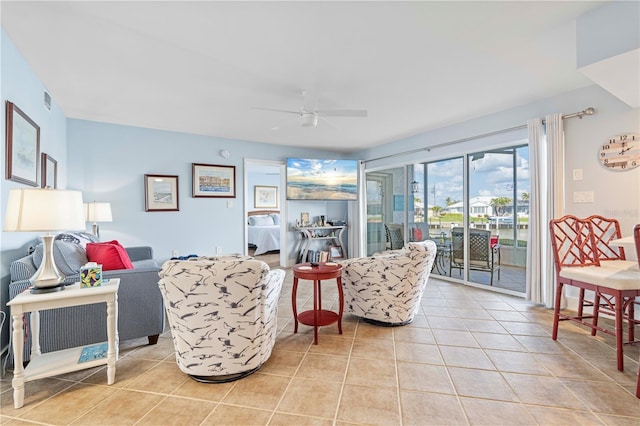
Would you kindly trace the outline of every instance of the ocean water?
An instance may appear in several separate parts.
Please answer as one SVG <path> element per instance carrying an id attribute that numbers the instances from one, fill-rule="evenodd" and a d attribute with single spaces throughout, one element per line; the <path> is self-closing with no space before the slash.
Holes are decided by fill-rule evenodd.
<path id="1" fill-rule="evenodd" d="M 287 185 L 287 198 L 292 199 L 334 199 L 338 200 L 353 199 L 353 200 L 357 199 L 357 184 L 334 185 L 315 183 L 289 182 Z"/>

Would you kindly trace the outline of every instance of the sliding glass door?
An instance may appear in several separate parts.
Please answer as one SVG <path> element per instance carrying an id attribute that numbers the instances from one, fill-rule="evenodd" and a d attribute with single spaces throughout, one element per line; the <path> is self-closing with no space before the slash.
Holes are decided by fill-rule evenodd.
<path id="1" fill-rule="evenodd" d="M 469 281 L 524 293 L 524 277 L 526 262 L 526 238 L 528 223 L 528 195 L 529 191 L 528 168 L 528 146 L 521 146 L 476 152 L 468 155 L 469 205 L 468 211 L 469 223 L 469 237 L 470 270 Z"/>

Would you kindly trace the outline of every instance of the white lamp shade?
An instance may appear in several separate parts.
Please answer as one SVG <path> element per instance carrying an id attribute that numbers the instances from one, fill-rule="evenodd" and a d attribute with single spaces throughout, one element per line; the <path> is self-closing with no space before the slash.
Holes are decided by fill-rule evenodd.
<path id="1" fill-rule="evenodd" d="M 94 202 L 90 203 L 85 203 L 86 215 L 86 222 L 112 222 L 112 215 L 111 210 L 110 203 L 106 202 Z"/>
<path id="2" fill-rule="evenodd" d="M 10 190 L 5 213 L 4 231 L 11 232 L 41 232 L 71 230 L 85 230 L 85 224 L 82 195 L 80 191 L 50 189 L 46 188 L 31 188 L 29 189 L 14 189 Z"/>

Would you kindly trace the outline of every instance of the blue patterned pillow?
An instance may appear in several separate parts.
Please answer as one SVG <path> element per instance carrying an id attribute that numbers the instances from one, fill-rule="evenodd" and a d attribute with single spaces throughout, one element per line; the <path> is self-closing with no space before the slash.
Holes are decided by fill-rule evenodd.
<path id="1" fill-rule="evenodd" d="M 87 243 L 95 243 L 100 242 L 98 238 L 92 234 L 84 232 L 67 232 L 59 234 L 55 237 L 55 240 L 65 241 L 79 245 L 85 250 Z"/>

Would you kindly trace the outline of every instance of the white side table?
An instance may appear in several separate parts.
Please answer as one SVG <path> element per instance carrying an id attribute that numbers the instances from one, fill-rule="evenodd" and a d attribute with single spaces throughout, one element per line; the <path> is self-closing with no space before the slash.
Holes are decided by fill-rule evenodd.
<path id="1" fill-rule="evenodd" d="M 12 384 L 14 391 L 14 408 L 21 408 L 24 404 L 24 386 L 25 382 L 107 364 L 107 381 L 109 385 L 114 384 L 118 346 L 117 317 L 117 295 L 120 279 L 114 278 L 98 287 L 88 288 L 81 288 L 79 283 L 68 285 L 63 291 L 41 294 L 31 294 L 28 288 L 6 304 L 11 307 L 11 315 L 13 319 L 13 329 L 12 342 L 14 357 L 14 373 Z M 98 303 L 105 302 L 107 307 L 107 326 L 108 348 L 107 357 L 80 363 L 78 362 L 82 353 L 83 347 L 79 347 L 41 354 L 39 338 L 39 311 L 50 309 Z M 23 347 L 24 331 L 23 314 L 31 312 L 31 322 L 32 344 L 31 359 L 27 367 L 23 368 Z"/>

